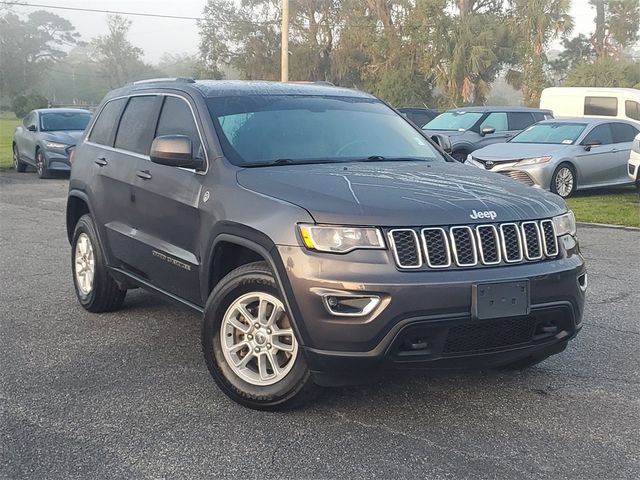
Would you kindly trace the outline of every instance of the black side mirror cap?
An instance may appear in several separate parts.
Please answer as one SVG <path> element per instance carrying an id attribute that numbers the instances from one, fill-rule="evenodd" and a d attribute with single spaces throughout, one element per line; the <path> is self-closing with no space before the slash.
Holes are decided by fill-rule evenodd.
<path id="1" fill-rule="evenodd" d="M 158 164 L 175 167 L 189 168 L 197 170 L 202 168 L 204 161 L 200 158 L 194 158 L 192 151 L 192 143 L 189 137 L 182 135 L 163 135 L 155 138 L 152 143 L 150 155 L 151 161 Z"/>
<path id="2" fill-rule="evenodd" d="M 27 128 L 27 130 L 33 132 L 37 131 L 37 129 L 36 125 L 28 125 Z"/>
<path id="3" fill-rule="evenodd" d="M 452 145 L 449 136 L 441 134 L 434 134 L 430 136 L 431 140 L 437 144 L 444 153 L 450 154 L 452 151 Z"/>
<path id="4" fill-rule="evenodd" d="M 481 136 L 484 136 L 488 134 L 492 134 L 495 133 L 495 128 L 493 127 L 484 127 L 481 132 Z"/>

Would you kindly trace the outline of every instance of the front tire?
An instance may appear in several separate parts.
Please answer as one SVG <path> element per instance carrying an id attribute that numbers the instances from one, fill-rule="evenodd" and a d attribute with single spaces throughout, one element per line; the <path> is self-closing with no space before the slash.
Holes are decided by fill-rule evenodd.
<path id="1" fill-rule="evenodd" d="M 120 289 L 108 271 L 105 264 L 102 250 L 97 238 L 96 231 L 91 216 L 86 214 L 79 219 L 75 228 L 72 245 L 72 268 L 74 285 L 77 297 L 81 305 L 87 310 L 94 313 L 112 311 L 120 308 L 126 295 L 126 290 Z"/>
<path id="2" fill-rule="evenodd" d="M 51 178 L 51 174 L 48 168 L 46 158 L 44 154 L 39 147 L 36 151 L 36 168 L 39 179 L 46 179 Z"/>
<path id="3" fill-rule="evenodd" d="M 552 176 L 550 188 L 553 193 L 555 193 L 563 198 L 567 198 L 574 194 L 577 186 L 575 169 L 567 163 L 563 163 L 557 167 Z"/>
<path id="4" fill-rule="evenodd" d="M 17 172 L 21 172 L 22 173 L 26 171 L 27 166 L 24 162 L 20 160 L 20 156 L 18 147 L 14 143 L 13 148 L 13 157 L 14 167 Z"/>
<path id="5" fill-rule="evenodd" d="M 202 335 L 202 343 L 206 364 L 213 378 L 222 391 L 233 400 L 249 408 L 265 410 L 294 407 L 308 401 L 315 391 L 310 372 L 305 362 L 272 272 L 266 262 L 255 262 L 236 269 L 223 278 L 210 295 L 205 308 Z"/>

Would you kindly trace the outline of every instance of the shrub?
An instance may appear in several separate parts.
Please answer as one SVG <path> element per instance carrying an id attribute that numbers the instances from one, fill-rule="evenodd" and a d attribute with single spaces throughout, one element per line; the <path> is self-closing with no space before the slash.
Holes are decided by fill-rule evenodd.
<path id="1" fill-rule="evenodd" d="M 39 94 L 29 94 L 27 95 L 22 95 L 17 97 L 12 101 L 11 108 L 19 119 L 27 115 L 32 109 L 45 108 L 48 106 L 48 100 L 43 96 Z"/>

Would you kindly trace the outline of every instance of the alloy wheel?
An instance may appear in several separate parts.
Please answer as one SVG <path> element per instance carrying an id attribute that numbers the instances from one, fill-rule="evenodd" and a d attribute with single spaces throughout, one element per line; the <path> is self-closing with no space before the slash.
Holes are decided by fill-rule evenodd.
<path id="1" fill-rule="evenodd" d="M 555 188 L 557 193 L 562 197 L 566 197 L 572 193 L 574 182 L 573 172 L 567 167 L 563 167 L 556 173 L 555 184 Z"/>
<path id="2" fill-rule="evenodd" d="M 37 173 L 41 176 L 44 171 L 44 158 L 42 152 L 38 151 L 36 159 L 36 163 Z"/>
<path id="3" fill-rule="evenodd" d="M 81 233 L 78 238 L 76 243 L 74 259 L 76 283 L 83 295 L 87 295 L 92 291 L 95 272 L 95 259 L 93 247 L 87 233 Z"/>
<path id="4" fill-rule="evenodd" d="M 226 361 L 233 372 L 243 380 L 253 385 L 260 386 L 272 385 L 283 379 L 289 373 L 295 362 L 298 352 L 298 345 L 282 302 L 272 295 L 262 292 L 252 292 L 241 296 L 230 305 L 225 313 L 221 326 L 220 334 L 222 350 Z"/>
<path id="5" fill-rule="evenodd" d="M 19 161 L 18 156 L 18 151 L 15 145 L 13 147 L 13 156 L 14 166 L 15 170 L 18 170 Z"/>

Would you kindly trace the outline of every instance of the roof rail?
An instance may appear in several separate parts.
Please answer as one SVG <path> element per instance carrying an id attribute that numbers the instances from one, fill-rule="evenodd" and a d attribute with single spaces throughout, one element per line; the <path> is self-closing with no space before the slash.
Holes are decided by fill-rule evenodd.
<path id="1" fill-rule="evenodd" d="M 169 82 L 195 83 L 195 80 L 193 78 L 181 77 L 170 77 L 166 78 L 158 78 L 146 79 L 132 82 L 133 85 L 137 85 L 150 83 Z"/>

